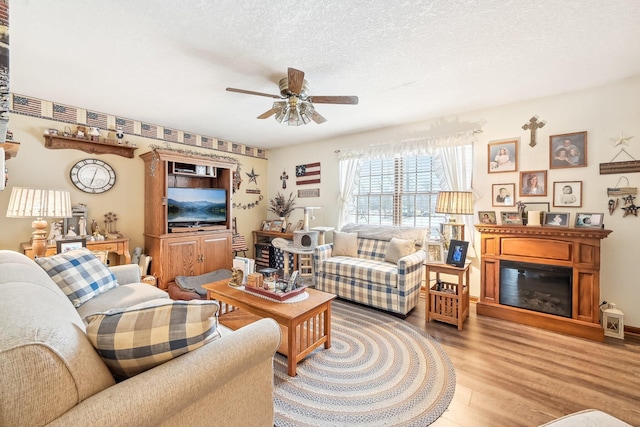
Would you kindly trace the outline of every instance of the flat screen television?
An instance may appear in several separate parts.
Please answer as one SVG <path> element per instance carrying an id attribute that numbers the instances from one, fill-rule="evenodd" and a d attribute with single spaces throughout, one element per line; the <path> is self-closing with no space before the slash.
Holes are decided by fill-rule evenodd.
<path id="1" fill-rule="evenodd" d="M 200 226 L 226 224 L 227 219 L 227 195 L 225 189 L 200 188 L 168 188 L 167 200 L 168 218 L 169 227 L 196 227 Z"/>

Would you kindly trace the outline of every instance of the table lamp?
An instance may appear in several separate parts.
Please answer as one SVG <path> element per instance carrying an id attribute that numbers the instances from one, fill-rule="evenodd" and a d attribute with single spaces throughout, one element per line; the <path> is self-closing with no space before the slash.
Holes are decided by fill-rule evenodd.
<path id="1" fill-rule="evenodd" d="M 471 192 L 459 191 L 442 191 L 438 193 L 435 212 L 451 215 L 473 215 L 473 197 Z M 461 224 L 456 223 L 455 217 L 450 217 L 446 220 L 449 225 L 456 224 L 451 228 L 455 229 L 460 226 L 460 236 L 451 236 L 447 240 L 447 236 L 444 237 L 448 243 L 452 237 L 464 241 L 464 224 L 460 223 Z"/>
<path id="2" fill-rule="evenodd" d="M 44 218 L 48 217 L 67 218 L 72 216 L 72 210 L 70 200 L 70 192 L 62 190 L 45 190 L 14 187 L 11 194 L 7 211 L 6 217 L 11 218 L 24 218 L 33 217 L 37 218 L 31 223 L 34 230 L 32 234 L 32 248 L 35 256 L 40 257 L 44 256 L 46 252 L 48 244 L 46 236 L 47 221 Z"/>

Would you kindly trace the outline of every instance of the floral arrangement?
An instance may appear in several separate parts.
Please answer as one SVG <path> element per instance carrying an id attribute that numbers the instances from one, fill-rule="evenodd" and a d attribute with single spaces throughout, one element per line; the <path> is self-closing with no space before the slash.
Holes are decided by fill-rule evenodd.
<path id="1" fill-rule="evenodd" d="M 290 193 L 288 199 L 285 199 L 285 195 L 278 192 L 274 198 L 270 200 L 270 206 L 267 210 L 274 213 L 280 217 L 286 217 L 292 212 L 295 207 L 295 196 L 293 196 L 293 193 Z"/>

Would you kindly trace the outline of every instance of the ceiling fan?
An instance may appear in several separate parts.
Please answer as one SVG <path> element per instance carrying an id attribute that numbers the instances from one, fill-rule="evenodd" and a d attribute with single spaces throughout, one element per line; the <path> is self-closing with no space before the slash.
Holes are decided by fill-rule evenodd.
<path id="1" fill-rule="evenodd" d="M 305 72 L 292 68 L 288 68 L 288 73 L 287 77 L 282 78 L 279 83 L 280 95 L 276 95 L 228 87 L 227 91 L 267 97 L 278 99 L 281 101 L 274 102 L 272 108 L 256 118 L 261 119 L 265 119 L 275 115 L 276 121 L 292 126 L 297 126 L 308 123 L 312 120 L 318 124 L 324 123 L 326 119 L 316 111 L 313 105 L 314 103 L 335 104 L 358 104 L 358 96 L 311 96 L 308 92 L 309 86 L 307 80 L 304 79 Z"/>

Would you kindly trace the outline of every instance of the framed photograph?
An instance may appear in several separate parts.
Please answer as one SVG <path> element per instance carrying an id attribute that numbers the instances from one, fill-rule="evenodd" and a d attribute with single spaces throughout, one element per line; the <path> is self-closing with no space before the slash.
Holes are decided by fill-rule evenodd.
<path id="1" fill-rule="evenodd" d="M 553 183 L 553 207 L 582 207 L 582 181 L 557 181 Z"/>
<path id="2" fill-rule="evenodd" d="M 455 240 L 451 240 L 449 247 L 446 264 L 452 265 L 456 267 L 460 268 L 464 267 L 469 242 L 465 241 Z"/>
<path id="3" fill-rule="evenodd" d="M 604 213 L 578 213 L 576 216 L 575 227 L 586 228 L 601 228 L 605 225 L 603 223 Z"/>
<path id="4" fill-rule="evenodd" d="M 494 211 L 479 211 L 478 214 L 478 218 L 480 223 L 483 224 L 496 224 L 496 212 Z"/>
<path id="5" fill-rule="evenodd" d="M 304 220 L 299 220 L 295 227 L 294 227 L 292 231 L 298 231 L 303 230 L 304 226 Z"/>
<path id="6" fill-rule="evenodd" d="M 504 141 L 494 142 L 488 143 L 488 173 L 514 172 L 517 171 L 518 149 L 519 139 Z"/>
<path id="7" fill-rule="evenodd" d="M 291 233 L 293 230 L 293 226 L 295 225 L 291 222 L 287 222 L 287 227 L 286 225 L 285 233 Z"/>
<path id="8" fill-rule="evenodd" d="M 492 206 L 515 206 L 515 183 L 510 183 L 508 184 L 492 184 Z"/>
<path id="9" fill-rule="evenodd" d="M 526 213 L 529 211 L 533 211 L 548 212 L 550 208 L 550 206 L 549 202 L 525 202 L 524 207 L 524 211 L 522 212 Z"/>
<path id="10" fill-rule="evenodd" d="M 583 167 L 587 166 L 587 131 L 564 134 L 550 136 L 550 169 L 578 167 Z"/>
<path id="11" fill-rule="evenodd" d="M 427 242 L 427 262 L 432 263 L 444 263 L 444 248 L 442 242 Z"/>
<path id="12" fill-rule="evenodd" d="M 547 170 L 539 170 L 537 171 L 526 171 L 520 172 L 520 196 L 547 196 L 547 188 L 546 184 L 547 180 Z"/>
<path id="13" fill-rule="evenodd" d="M 504 225 L 523 225 L 522 216 L 522 214 L 518 211 L 515 211 L 511 212 L 501 212 L 501 224 Z"/>
<path id="14" fill-rule="evenodd" d="M 262 230 L 265 231 L 270 231 L 271 225 L 271 221 L 269 220 L 264 220 L 262 224 Z"/>
<path id="15" fill-rule="evenodd" d="M 270 231 L 274 231 L 281 232 L 283 223 L 283 221 L 278 219 L 279 220 L 272 220 L 271 223 L 270 227 Z"/>
<path id="16" fill-rule="evenodd" d="M 545 212 L 543 218 L 543 226 L 547 226 L 568 227 L 569 225 L 569 220 L 570 214 L 562 212 Z"/>
<path id="17" fill-rule="evenodd" d="M 86 238 L 80 239 L 69 239 L 57 240 L 56 243 L 57 249 L 57 253 L 61 253 L 81 248 L 86 246 Z"/>

